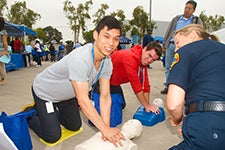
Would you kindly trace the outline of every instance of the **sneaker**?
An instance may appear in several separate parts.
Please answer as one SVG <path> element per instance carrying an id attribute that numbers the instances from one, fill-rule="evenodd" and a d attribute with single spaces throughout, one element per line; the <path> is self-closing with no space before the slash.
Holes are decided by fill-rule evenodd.
<path id="1" fill-rule="evenodd" d="M 126 104 L 125 106 L 122 107 L 122 111 L 124 112 L 127 108 Z"/>
<path id="2" fill-rule="evenodd" d="M 38 67 L 36 68 L 41 67 L 41 65 L 37 65 L 34 67 Z"/>
<path id="3" fill-rule="evenodd" d="M 149 64 L 148 67 L 149 69 L 153 69 L 152 68 Z"/>
<path id="4" fill-rule="evenodd" d="M 127 108 L 125 99 L 123 99 L 123 102 L 122 111 L 125 111 L 126 109 Z"/>
<path id="5" fill-rule="evenodd" d="M 167 94 L 168 90 L 169 89 L 165 88 L 161 91 L 161 94 Z"/>

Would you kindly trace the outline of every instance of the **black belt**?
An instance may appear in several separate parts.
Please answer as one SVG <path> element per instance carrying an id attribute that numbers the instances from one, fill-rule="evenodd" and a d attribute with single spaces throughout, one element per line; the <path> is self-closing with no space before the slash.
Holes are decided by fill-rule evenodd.
<path id="1" fill-rule="evenodd" d="M 210 112 L 208 111 L 221 112 L 225 112 L 225 101 L 201 101 L 197 103 L 192 103 L 186 106 L 185 113 L 186 114 L 194 112 L 203 112 L 207 111 Z"/>

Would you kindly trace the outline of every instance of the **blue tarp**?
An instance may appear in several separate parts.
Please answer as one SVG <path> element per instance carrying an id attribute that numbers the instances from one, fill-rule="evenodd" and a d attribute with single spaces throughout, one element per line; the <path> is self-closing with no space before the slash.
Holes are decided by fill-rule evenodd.
<path id="1" fill-rule="evenodd" d="M 23 36 L 23 32 L 15 25 L 7 22 L 5 22 L 5 26 L 8 36 Z"/>
<path id="2" fill-rule="evenodd" d="M 27 35 L 37 36 L 37 33 L 32 30 L 24 25 L 18 25 L 18 28 L 21 30 Z"/>
<path id="3" fill-rule="evenodd" d="M 37 36 L 37 33 L 32 30 L 24 25 L 19 25 L 7 22 L 5 22 L 5 27 L 8 34 L 8 36 L 23 36 L 28 35 Z"/>
<path id="4" fill-rule="evenodd" d="M 158 41 L 159 43 L 163 43 L 164 41 L 164 37 L 160 36 L 156 36 L 155 38 L 154 36 L 154 41 Z"/>
<path id="5" fill-rule="evenodd" d="M 118 43 L 123 44 L 130 44 L 131 42 L 132 41 L 128 38 L 123 36 L 121 37 L 120 38 L 120 42 Z"/>

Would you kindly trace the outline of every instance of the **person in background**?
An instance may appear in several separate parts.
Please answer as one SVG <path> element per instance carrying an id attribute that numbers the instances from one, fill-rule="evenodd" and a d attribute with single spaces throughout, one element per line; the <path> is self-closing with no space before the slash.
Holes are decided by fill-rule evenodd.
<path id="1" fill-rule="evenodd" d="M 53 42 L 52 41 L 49 48 L 50 54 L 50 58 L 51 62 L 55 62 L 56 60 L 56 55 L 57 51 L 56 50 Z"/>
<path id="2" fill-rule="evenodd" d="M 12 53 L 14 53 L 14 39 L 13 37 L 8 46 L 10 45 L 12 50 Z"/>
<path id="3" fill-rule="evenodd" d="M 20 41 L 19 37 L 16 37 L 14 42 L 13 43 L 13 47 L 14 53 L 22 53 L 22 46 L 23 46 L 21 41 Z"/>
<path id="4" fill-rule="evenodd" d="M 164 38 L 163 47 L 163 51 L 165 51 L 165 66 L 166 70 L 165 73 L 166 81 L 167 81 L 169 74 L 170 70 L 169 70 L 173 60 L 174 52 L 175 48 L 174 39 L 174 35 L 175 31 L 185 26 L 193 23 L 202 25 L 202 22 L 200 18 L 192 14 L 195 12 L 197 5 L 196 1 L 190 0 L 187 2 L 186 2 L 184 10 L 184 14 L 180 15 L 178 15 L 172 19 L 171 23 L 169 25 L 166 33 Z M 163 90 L 162 89 L 161 94 L 167 94 L 168 88 L 166 82 L 165 82 L 164 86 L 165 86 Z"/>
<path id="5" fill-rule="evenodd" d="M 60 44 L 58 48 L 58 61 L 63 58 L 66 52 L 65 46 L 63 42 L 63 39 L 62 41 L 61 39 Z"/>
<path id="6" fill-rule="evenodd" d="M 28 63 L 30 63 L 26 66 L 32 66 L 31 59 L 31 54 L 33 50 L 33 47 L 29 44 L 25 46 L 25 51 L 26 55 L 28 58 Z"/>
<path id="7" fill-rule="evenodd" d="M 154 41 L 153 37 L 152 36 L 152 29 L 147 29 L 147 33 L 144 37 L 142 43 L 142 47 L 143 49 L 146 45 L 147 46 L 148 43 Z"/>
<path id="8" fill-rule="evenodd" d="M 43 49 L 44 61 L 49 61 L 49 57 L 50 51 L 48 47 L 46 46 L 48 45 L 43 45 Z"/>
<path id="9" fill-rule="evenodd" d="M 7 33 L 5 29 L 5 22 L 3 17 L 0 17 L 0 57 L 4 55 L 8 56 L 9 55 L 8 50 L 7 35 Z M 5 82 L 7 76 L 6 74 L 5 63 L 0 61 L 0 77 L 1 75 L 0 85 L 3 85 Z"/>
<path id="10" fill-rule="evenodd" d="M 179 144 L 169 149 L 172 150 L 213 150 L 211 149 L 220 150 L 225 149 L 225 133 L 224 135 L 225 127 L 225 79 L 224 81 L 225 73 L 225 45 L 216 41 L 218 41 L 217 37 L 206 32 L 206 31 L 201 25 L 191 24 L 177 31 L 174 40 L 176 47 L 176 52 L 174 56 L 174 61 L 171 66 L 171 71 L 167 83 L 169 86 L 167 97 L 167 105 L 168 111 L 171 115 L 170 120 L 172 126 L 176 126 L 182 124 L 182 129 L 183 141 Z"/>
<path id="11" fill-rule="evenodd" d="M 41 44 L 39 39 L 37 39 L 35 40 L 34 51 L 34 56 L 33 54 L 34 62 L 35 60 L 37 64 L 36 67 L 38 67 L 42 66 L 42 51 Z"/>
<path id="12" fill-rule="evenodd" d="M 118 128 L 110 128 L 110 109 L 111 105 L 110 88 L 110 82 L 109 82 L 112 71 L 112 63 L 109 56 L 117 47 L 121 34 L 121 27 L 118 20 L 111 16 L 105 16 L 98 24 L 93 33 L 94 41 L 93 43 L 89 43 L 74 50 L 60 60 L 45 69 L 35 77 L 32 87 L 32 91 L 35 104 L 34 106 L 25 108 L 25 111 L 31 109 L 37 109 L 37 115 L 28 119 L 29 126 L 38 136 L 47 142 L 54 143 L 58 141 L 61 136 L 61 124 L 67 129 L 72 131 L 76 131 L 80 129 L 82 123 L 80 115 L 80 109 L 90 121 L 101 131 L 103 140 L 108 140 L 116 146 L 121 145 L 121 140 L 125 140 L 125 138 Z M 98 114 L 91 101 L 88 94 L 92 87 L 98 80 L 100 84 L 101 100 L 101 111 L 101 115 Z"/>
<path id="13" fill-rule="evenodd" d="M 148 43 L 154 41 L 154 38 L 152 36 L 152 29 L 147 29 L 147 33 L 144 37 L 142 43 L 142 47 L 143 49 L 146 45 L 147 46 Z M 152 69 L 153 68 L 149 65 L 148 64 L 148 68 Z"/>

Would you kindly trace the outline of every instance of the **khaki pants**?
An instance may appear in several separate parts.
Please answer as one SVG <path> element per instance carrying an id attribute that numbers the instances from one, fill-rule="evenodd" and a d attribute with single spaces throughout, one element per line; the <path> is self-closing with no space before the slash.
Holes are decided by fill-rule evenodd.
<path id="1" fill-rule="evenodd" d="M 6 79 L 6 74 L 5 63 L 1 62 L 0 62 L 0 72 L 1 80 L 2 80 Z M 0 58 L 4 53 L 4 51 L 2 50 L 0 50 Z"/>

